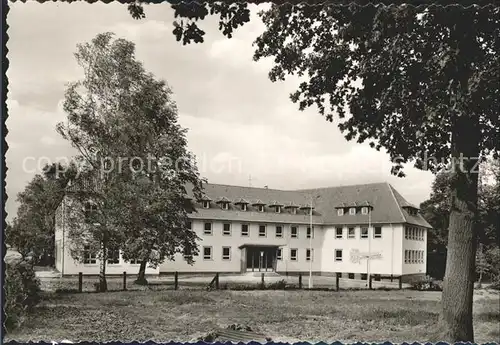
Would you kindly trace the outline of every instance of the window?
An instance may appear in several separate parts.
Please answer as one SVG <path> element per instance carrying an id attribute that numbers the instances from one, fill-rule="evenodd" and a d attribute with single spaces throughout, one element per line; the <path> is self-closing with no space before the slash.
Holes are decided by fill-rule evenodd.
<path id="1" fill-rule="evenodd" d="M 141 263 L 141 260 L 139 259 L 132 259 L 128 262 L 132 265 L 137 265 Z"/>
<path id="2" fill-rule="evenodd" d="M 276 206 L 275 209 L 276 214 L 277 213 L 281 213 L 281 206 Z"/>
<path id="3" fill-rule="evenodd" d="M 356 213 L 356 208 L 350 208 L 349 211 L 350 216 L 351 215 L 355 215 Z"/>
<path id="4" fill-rule="evenodd" d="M 277 248 L 276 259 L 278 260 L 282 260 L 282 250 L 280 247 L 278 250 Z"/>
<path id="5" fill-rule="evenodd" d="M 374 238 L 382 238 L 382 228 L 380 227 L 375 227 L 374 230 Z"/>
<path id="6" fill-rule="evenodd" d="M 297 261 L 298 257 L 297 259 L 297 254 L 298 250 L 296 249 L 291 249 L 290 252 L 290 260 L 293 261 Z"/>
<path id="7" fill-rule="evenodd" d="M 363 274 L 362 272 L 361 276 L 361 280 L 367 280 L 367 274 Z"/>
<path id="8" fill-rule="evenodd" d="M 229 223 L 224 223 L 223 226 L 223 235 L 231 235 L 231 224 Z"/>
<path id="9" fill-rule="evenodd" d="M 242 205 L 241 203 L 241 210 L 243 211 L 247 211 L 247 204 L 243 203 Z"/>
<path id="10" fill-rule="evenodd" d="M 292 226 L 291 229 L 291 238 L 298 238 L 298 228 L 296 226 Z"/>
<path id="11" fill-rule="evenodd" d="M 210 208 L 210 202 L 208 201 L 203 201 L 203 207 L 207 209 Z"/>
<path id="12" fill-rule="evenodd" d="M 368 207 L 362 207 L 361 211 L 363 212 L 361 213 L 365 215 L 368 214 Z"/>
<path id="13" fill-rule="evenodd" d="M 276 237 L 280 237 L 279 238 L 283 237 L 283 230 L 282 226 L 276 226 Z"/>
<path id="14" fill-rule="evenodd" d="M 204 224 L 204 234 L 208 235 L 212 235 L 212 223 L 208 222 L 207 222 L 205 223 Z"/>
<path id="15" fill-rule="evenodd" d="M 314 228 L 311 229 L 311 227 L 307 227 L 307 232 L 306 237 L 308 238 L 312 238 L 310 237 L 314 238 Z"/>
<path id="16" fill-rule="evenodd" d="M 190 221 L 188 221 L 186 225 L 187 225 L 187 229 L 193 230 L 192 229 L 192 222 Z"/>
<path id="17" fill-rule="evenodd" d="M 96 264 L 96 254 L 90 250 L 90 246 L 85 246 L 84 249 L 84 264 Z"/>
<path id="18" fill-rule="evenodd" d="M 222 247 L 222 260 L 227 261 L 229 261 L 231 257 L 231 247 Z"/>
<path id="19" fill-rule="evenodd" d="M 348 229 L 348 238 L 350 239 L 354 239 L 355 237 L 355 228 L 351 227 L 349 228 Z"/>
<path id="20" fill-rule="evenodd" d="M 312 259 L 312 249 L 306 249 L 306 261 L 311 261 Z"/>
<path id="21" fill-rule="evenodd" d="M 413 264 L 415 260 L 415 252 L 416 251 L 412 250 L 410 252 L 410 263 Z"/>
<path id="22" fill-rule="evenodd" d="M 336 238 L 338 239 L 342 239 L 343 237 L 343 228 L 339 227 L 337 227 L 336 230 Z"/>
<path id="23" fill-rule="evenodd" d="M 337 215 L 339 216 L 343 216 L 344 212 L 344 209 L 340 208 L 338 209 L 337 210 Z"/>
<path id="24" fill-rule="evenodd" d="M 335 251 L 335 261 L 338 262 L 342 261 L 342 250 L 338 249 L 336 250 Z"/>
<path id="25" fill-rule="evenodd" d="M 405 227 L 405 239 L 408 239 L 408 227 Z"/>
<path id="26" fill-rule="evenodd" d="M 297 208 L 293 207 L 292 209 L 291 207 L 291 213 L 293 214 L 297 214 Z"/>
<path id="27" fill-rule="evenodd" d="M 409 251 L 407 250 L 405 250 L 405 263 L 409 263 Z"/>
<path id="28" fill-rule="evenodd" d="M 108 258 L 107 263 L 110 264 L 119 264 L 120 262 L 119 248 L 110 248 L 108 251 Z"/>
<path id="29" fill-rule="evenodd" d="M 249 236 L 249 228 L 248 224 L 242 224 L 241 227 L 241 236 Z"/>
<path id="30" fill-rule="evenodd" d="M 264 225 L 260 225 L 259 228 L 259 237 L 266 237 L 266 226 Z"/>
<path id="31" fill-rule="evenodd" d="M 224 202 L 223 204 L 222 202 L 222 209 L 227 210 L 229 209 L 229 204 Z"/>
<path id="32" fill-rule="evenodd" d="M 362 227 L 361 230 L 361 238 L 368 238 L 368 228 L 366 227 Z"/>
<path id="33" fill-rule="evenodd" d="M 212 260 L 212 247 L 208 246 L 204 247 L 203 248 L 203 259 L 206 260 Z"/>
<path id="34" fill-rule="evenodd" d="M 258 205 L 258 211 L 260 212 L 264 212 L 264 206 L 262 205 Z"/>
<path id="35" fill-rule="evenodd" d="M 348 279 L 355 279 L 355 274 L 353 273 L 348 273 Z"/>

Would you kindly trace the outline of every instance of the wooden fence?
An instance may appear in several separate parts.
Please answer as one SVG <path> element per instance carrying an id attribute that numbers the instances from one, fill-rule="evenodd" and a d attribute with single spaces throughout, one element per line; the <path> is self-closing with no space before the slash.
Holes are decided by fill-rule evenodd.
<path id="1" fill-rule="evenodd" d="M 302 273 L 299 273 L 298 278 L 298 285 L 294 285 L 287 282 L 281 286 L 278 286 L 280 281 L 271 282 L 272 289 L 305 289 L 303 282 L 303 277 Z M 228 285 L 236 286 L 237 285 L 242 285 L 250 290 L 250 285 L 253 285 L 253 288 L 262 289 L 266 289 L 267 287 L 264 273 L 262 273 L 259 284 L 255 285 L 255 283 L 248 282 L 233 283 L 225 283 L 222 289 L 227 289 Z M 370 275 L 368 281 L 368 289 L 373 290 L 373 281 L 381 281 L 382 278 L 398 281 L 398 288 L 402 289 L 402 276 L 390 276 Z M 188 284 L 191 286 L 196 285 L 210 289 L 221 290 L 220 273 L 216 273 L 211 281 L 206 286 L 206 283 L 200 282 L 193 284 Z M 341 273 L 336 273 L 335 278 L 335 284 L 332 286 L 328 286 L 320 288 L 312 288 L 318 290 L 331 290 L 340 291 L 340 285 Z M 173 284 L 168 284 L 173 286 L 174 291 L 179 289 L 179 272 L 173 272 Z M 78 292 L 83 292 L 83 275 L 81 271 L 78 275 Z M 122 290 L 127 291 L 127 273 L 123 271 L 122 278 Z M 245 288 L 241 289 L 245 291 Z"/>

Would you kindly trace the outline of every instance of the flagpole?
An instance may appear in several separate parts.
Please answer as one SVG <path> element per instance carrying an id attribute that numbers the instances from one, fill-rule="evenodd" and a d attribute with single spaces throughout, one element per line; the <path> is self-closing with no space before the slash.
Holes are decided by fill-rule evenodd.
<path id="1" fill-rule="evenodd" d="M 312 260 L 313 260 L 312 243 L 313 232 L 312 223 L 312 212 L 313 202 L 313 198 L 311 195 L 310 206 L 310 231 L 309 244 L 310 256 L 309 275 L 309 289 L 313 288 L 312 287 Z"/>
<path id="2" fill-rule="evenodd" d="M 371 233 L 373 233 L 374 232 L 370 232 L 371 222 L 371 213 L 370 206 L 368 206 L 368 248 L 367 267 L 367 286 L 368 286 L 370 278 L 370 268 L 371 250 Z"/>

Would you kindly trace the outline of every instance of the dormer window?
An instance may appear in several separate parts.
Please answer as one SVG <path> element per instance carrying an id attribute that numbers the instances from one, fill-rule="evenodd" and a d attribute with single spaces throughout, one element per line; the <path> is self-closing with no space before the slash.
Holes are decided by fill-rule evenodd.
<path id="1" fill-rule="evenodd" d="M 258 211 L 260 212 L 264 212 L 264 205 L 258 205 Z"/>
<path id="2" fill-rule="evenodd" d="M 349 214 L 351 215 L 355 215 L 356 213 L 356 208 L 352 207 L 349 209 Z"/>
<path id="3" fill-rule="evenodd" d="M 227 203 L 222 203 L 221 205 L 223 210 L 228 210 L 229 208 L 229 204 Z"/>
<path id="4" fill-rule="evenodd" d="M 368 214 L 368 207 L 362 207 L 361 211 L 363 212 L 361 213 L 365 215 Z"/>
<path id="5" fill-rule="evenodd" d="M 344 214 L 344 210 L 343 208 L 339 208 L 338 210 L 337 208 L 337 215 L 339 216 L 343 216 Z"/>
<path id="6" fill-rule="evenodd" d="M 291 213 L 293 214 L 297 214 L 297 208 L 291 208 Z"/>
<path id="7" fill-rule="evenodd" d="M 210 202 L 208 201 L 203 201 L 203 208 L 207 209 L 210 208 Z"/>
<path id="8" fill-rule="evenodd" d="M 275 213 L 281 213 L 281 210 L 283 205 L 277 201 L 273 201 L 268 205 L 271 207 L 275 210 Z"/>
<path id="9" fill-rule="evenodd" d="M 236 205 L 239 206 L 242 211 L 247 211 L 247 207 L 248 201 L 242 198 L 240 198 L 234 201 L 235 206 Z"/>

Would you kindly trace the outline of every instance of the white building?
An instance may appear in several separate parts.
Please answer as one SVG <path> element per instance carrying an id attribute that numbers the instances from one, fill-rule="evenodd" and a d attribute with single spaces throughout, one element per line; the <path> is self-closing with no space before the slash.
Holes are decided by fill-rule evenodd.
<path id="1" fill-rule="evenodd" d="M 427 232 L 430 226 L 423 218 L 416 207 L 410 204 L 388 183 L 369 184 L 293 191 L 211 184 L 205 184 L 203 200 L 191 200 L 190 220 L 192 228 L 200 238 L 198 255 L 193 265 L 189 265 L 180 254 L 174 261 L 166 261 L 156 269 L 148 268 L 147 274 L 178 273 L 241 273 L 249 271 L 273 271 L 282 274 L 308 273 L 311 267 L 314 274 L 331 275 L 340 273 L 347 278 L 365 278 L 368 272 L 373 275 L 403 277 L 404 282 L 419 276 L 425 275 Z M 67 238 L 63 240 L 62 221 L 56 229 L 56 252 L 57 269 L 64 274 L 97 274 L 99 267 L 97 259 L 81 263 L 75 262 L 69 255 Z M 107 272 L 119 274 L 125 271 L 131 274 L 137 274 L 138 266 L 125 262 L 119 257 L 107 266 Z M 57 212 L 63 212 L 64 203 Z"/>

